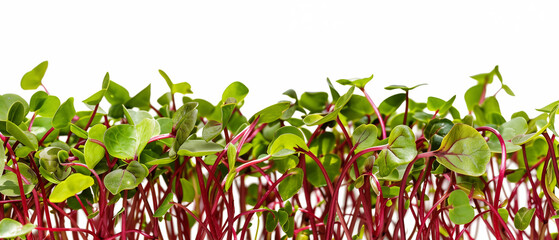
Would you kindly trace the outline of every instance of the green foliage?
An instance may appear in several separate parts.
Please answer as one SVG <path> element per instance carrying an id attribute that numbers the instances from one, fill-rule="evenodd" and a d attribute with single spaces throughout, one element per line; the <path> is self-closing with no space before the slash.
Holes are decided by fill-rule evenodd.
<path id="1" fill-rule="evenodd" d="M 75 195 L 90 187 L 95 183 L 92 177 L 83 175 L 79 173 L 76 173 L 71 175 L 63 181 L 56 185 L 51 194 L 49 200 L 54 203 L 64 202 L 66 199 Z"/>
<path id="2" fill-rule="evenodd" d="M 504 240 L 527 233 L 529 238 L 554 238 L 548 227 L 559 204 L 556 194 L 557 177 L 554 159 L 559 151 L 555 118 L 559 107 L 558 100 L 538 109 L 542 114 L 532 117 L 520 110 L 509 119 L 502 115 L 498 92 L 515 95 L 505 83 L 497 66 L 491 72 L 471 76 L 477 83 L 465 92 L 466 110 L 455 105 L 456 95 L 447 100 L 431 96 L 423 100 L 410 98 L 409 92 L 425 84 L 413 86 L 391 85 L 383 89 L 401 91 L 383 100 L 366 93 L 365 88 L 372 78 L 327 80 L 328 92 L 297 92 L 291 88 L 283 93 L 285 99 L 249 115 L 242 108 L 246 103 L 250 88 L 240 82 L 233 82 L 217 97 L 217 103 L 184 95 L 193 93 L 189 82 L 173 83 L 166 72 L 158 70 L 169 89 L 157 98 L 158 107 L 153 106 L 151 83 L 132 97 L 128 90 L 105 75 L 100 89 L 71 97 L 62 103 L 57 96 L 36 89 L 28 101 L 14 93 L 0 95 L 0 195 L 4 205 L 3 219 L 0 223 L 0 238 L 53 237 L 62 239 L 93 236 L 100 238 L 157 238 L 168 239 L 202 237 L 210 239 L 259 237 L 246 234 L 255 223 L 259 234 L 265 229 L 263 238 L 306 239 L 316 233 L 326 239 L 349 237 L 353 239 L 422 238 L 440 233 L 444 238 L 451 238 L 470 229 L 472 221 L 483 222 Z M 21 88 L 33 90 L 40 86 L 48 64 L 46 60 L 22 77 Z M 85 213 L 89 221 L 71 222 L 71 233 L 57 221 Z M 489 86 L 497 77 L 502 85 L 496 93 L 486 93 Z M 341 95 L 336 84 L 347 85 L 347 91 Z M 504 163 L 501 157 L 502 147 L 506 149 Z M 128 232 L 124 237 L 114 226 Z M 529 201 L 519 201 L 519 196 L 527 196 Z M 515 229 L 511 229 L 509 218 L 514 220 Z M 74 106 L 74 97 L 83 102 Z"/>
<path id="3" fill-rule="evenodd" d="M 464 191 L 460 190 L 455 190 L 449 195 L 448 200 L 448 204 L 452 207 L 449 211 L 449 215 L 450 219 L 453 223 L 461 225 L 471 222 L 475 215 L 473 207 L 469 203 L 468 195 Z"/>
<path id="4" fill-rule="evenodd" d="M 3 218 L 0 222 L 0 238 L 7 239 L 14 239 L 18 237 L 22 238 L 29 233 L 36 227 L 34 224 L 28 223 L 24 225 L 17 221 L 9 218 Z"/>
<path id="5" fill-rule="evenodd" d="M 490 154 L 489 147 L 482 136 L 473 128 L 464 124 L 455 124 L 442 141 L 440 148 L 435 151 L 435 154 L 437 161 L 449 169 L 458 173 L 471 176 L 479 176 L 485 173 L 487 164 L 490 160 Z"/>
<path id="6" fill-rule="evenodd" d="M 514 225 L 516 229 L 523 231 L 529 226 L 531 221 L 532 221 L 535 211 L 535 209 L 528 209 L 524 207 L 521 207 L 515 215 L 514 220 Z"/>
<path id="7" fill-rule="evenodd" d="M 42 80 L 45 74 L 48 67 L 48 61 L 43 61 L 38 65 L 30 71 L 25 74 L 22 78 L 21 83 L 21 88 L 25 90 L 32 90 L 36 89 L 42 84 Z"/>

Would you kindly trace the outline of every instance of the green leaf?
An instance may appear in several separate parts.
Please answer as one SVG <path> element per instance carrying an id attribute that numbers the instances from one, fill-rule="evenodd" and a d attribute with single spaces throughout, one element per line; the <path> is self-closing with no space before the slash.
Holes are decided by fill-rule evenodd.
<path id="1" fill-rule="evenodd" d="M 5 131 L 6 125 L 5 126 L 6 121 L 22 120 L 27 114 L 29 110 L 29 106 L 25 100 L 21 97 L 17 95 L 13 94 L 5 94 L 0 96 L 0 131 Z M 23 116 L 21 111 L 19 103 L 23 105 Z"/>
<path id="2" fill-rule="evenodd" d="M 103 142 L 104 135 L 107 128 L 104 124 L 97 124 L 89 129 L 89 138 L 86 142 L 84 146 L 84 153 L 86 165 L 91 169 L 93 169 L 105 155 L 105 149 L 98 144 L 91 141 L 90 139 L 95 139 Z"/>
<path id="3" fill-rule="evenodd" d="M 476 80 L 477 80 L 479 85 L 488 84 L 492 83 L 495 75 L 497 75 L 502 84 L 502 78 L 497 65 L 495 67 L 491 72 L 487 73 L 478 74 L 470 77 Z"/>
<path id="4" fill-rule="evenodd" d="M 233 98 L 239 103 L 244 100 L 244 99 L 249 92 L 249 90 L 245 85 L 240 82 L 233 82 L 225 89 L 222 95 L 222 102 L 226 102 L 228 98 Z"/>
<path id="5" fill-rule="evenodd" d="M 428 97 L 427 102 L 427 106 L 428 110 L 433 111 L 439 110 L 445 103 L 445 101 L 439 98 L 430 96 L 432 97 Z"/>
<path id="6" fill-rule="evenodd" d="M 174 85 L 168 76 L 163 70 L 159 70 L 160 75 L 164 78 L 171 91 L 171 94 L 178 93 L 186 94 L 190 93 L 194 93 L 191 90 L 191 85 L 186 82 L 182 82 Z"/>
<path id="7" fill-rule="evenodd" d="M 469 125 L 457 123 L 459 124 L 454 125 L 448 134 L 442 140 L 440 148 L 434 152 L 437 161 L 452 171 L 462 174 L 472 176 L 480 176 L 486 172 L 486 166 L 490 160 L 490 154 L 489 147 L 481 134 Z"/>
<path id="8" fill-rule="evenodd" d="M 512 91 L 508 85 L 503 84 L 502 86 L 503 90 L 505 90 L 506 93 L 511 96 L 515 96 L 514 92 Z"/>
<path id="9" fill-rule="evenodd" d="M 109 82 L 107 90 L 105 94 L 105 97 L 110 104 L 113 105 L 118 105 L 126 103 L 130 98 L 129 92 L 123 87 L 113 81 L 107 81 Z"/>
<path id="10" fill-rule="evenodd" d="M 338 92 L 333 86 L 329 78 L 327 78 L 327 82 L 330 90 L 333 101 L 334 102 L 336 102 L 339 98 L 340 96 Z M 294 98 L 297 99 L 296 94 Z"/>
<path id="11" fill-rule="evenodd" d="M 30 71 L 28 72 L 22 77 L 21 82 L 21 88 L 25 90 L 32 90 L 36 89 L 42 84 L 42 80 L 46 71 L 48 67 L 48 61 L 43 61 L 38 65 Z"/>
<path id="12" fill-rule="evenodd" d="M 507 223 L 508 223 L 509 212 L 504 208 L 499 208 L 498 211 L 499 214 L 506 224 Z"/>
<path id="13" fill-rule="evenodd" d="M 351 138 L 352 138 L 352 142 L 354 145 L 358 145 L 356 149 L 355 148 L 355 152 L 359 152 L 364 149 L 367 148 L 374 146 L 377 140 L 377 129 L 375 125 L 371 124 L 362 124 L 354 130 L 354 131 Z"/>
<path id="14" fill-rule="evenodd" d="M 515 215 L 514 220 L 514 224 L 515 228 L 521 231 L 523 231 L 529 226 L 531 222 L 535 212 L 535 208 L 529 209 L 525 208 L 527 207 L 521 207 Z"/>
<path id="15" fill-rule="evenodd" d="M 151 137 L 159 134 L 160 130 L 158 122 L 153 119 L 145 119 L 136 125 L 119 125 L 113 126 L 105 131 L 103 141 L 110 155 L 123 159 L 131 159 L 140 154 Z"/>
<path id="16" fill-rule="evenodd" d="M 173 204 L 169 203 L 173 200 L 174 195 L 173 193 L 169 193 L 164 199 L 156 210 L 153 215 L 153 217 L 157 218 L 162 217 L 166 214 L 173 205 Z"/>
<path id="17" fill-rule="evenodd" d="M 137 111 L 131 109 L 127 109 L 124 107 L 123 106 L 123 111 L 125 116 L 127 120 L 130 125 L 136 125 L 145 119 L 154 119 L 152 115 L 149 112 L 141 110 Z"/>
<path id="18" fill-rule="evenodd" d="M 5 153 L 4 143 L 0 138 L 0 180 L 4 171 L 5 166 L 7 157 Z"/>
<path id="19" fill-rule="evenodd" d="M 105 89 L 103 89 L 98 91 L 86 99 L 82 101 L 84 103 L 90 105 L 95 105 L 99 104 L 105 95 L 105 94 L 107 90 Z"/>
<path id="20" fill-rule="evenodd" d="M 36 110 L 36 113 L 41 116 L 46 117 L 53 117 L 59 108 L 60 106 L 60 102 L 59 98 L 55 96 L 49 95 L 44 101 L 40 109 Z"/>
<path id="21" fill-rule="evenodd" d="M 232 184 L 236 175 L 236 165 L 235 167 L 237 156 L 237 151 L 234 145 L 230 144 L 229 144 L 227 148 L 227 154 L 229 169 L 229 173 L 228 173 L 225 185 L 225 191 L 228 191 Z"/>
<path id="22" fill-rule="evenodd" d="M 379 106 L 379 112 L 384 115 L 389 115 L 395 112 L 401 105 L 405 100 L 407 95 L 403 93 L 399 93 L 391 96 L 384 100 Z"/>
<path id="23" fill-rule="evenodd" d="M 337 82 L 343 85 L 352 85 L 360 89 L 363 89 L 367 83 L 373 79 L 374 75 L 371 75 L 371 76 L 367 78 L 355 79 L 343 79 L 337 80 Z"/>
<path id="24" fill-rule="evenodd" d="M 136 107 L 142 110 L 147 111 L 150 109 L 151 83 L 149 85 L 133 97 L 126 101 L 126 103 L 124 104 L 127 108 L 131 108 Z"/>
<path id="25" fill-rule="evenodd" d="M 303 139 L 296 135 L 288 133 L 289 134 L 283 134 L 273 141 L 268 150 L 268 154 L 274 157 L 282 157 L 290 155 L 296 153 L 295 148 L 299 147 L 307 151 L 309 150 L 306 144 Z"/>
<path id="26" fill-rule="evenodd" d="M 147 177 L 149 173 L 149 169 L 144 165 L 140 163 L 137 161 L 131 161 L 126 168 L 126 172 L 127 171 L 133 174 L 136 179 L 135 185 L 137 186 Z"/>
<path id="27" fill-rule="evenodd" d="M 88 176 L 78 173 L 74 173 L 67 178 L 63 181 L 54 187 L 49 197 L 49 200 L 54 203 L 64 202 L 66 199 L 75 195 L 90 187 L 95 183 L 92 177 Z"/>
<path id="28" fill-rule="evenodd" d="M 464 96 L 468 110 L 471 111 L 473 110 L 474 106 L 478 105 L 483 91 L 483 85 L 475 85 L 467 90 Z"/>
<path id="29" fill-rule="evenodd" d="M 516 145 L 521 145 L 529 142 L 533 140 L 543 133 L 546 129 L 552 125 L 554 125 L 555 117 L 556 114 L 559 109 L 559 105 L 556 104 L 551 110 L 551 111 L 548 116 L 548 120 L 547 122 L 543 119 L 541 119 L 542 124 L 540 124 L 544 126 L 541 126 L 537 123 L 541 122 L 537 120 L 536 119 L 532 120 L 529 126 L 529 129 L 532 122 L 535 122 L 537 127 L 539 128 L 536 132 L 527 134 L 521 134 L 516 136 L 511 139 L 511 142 Z M 536 118 L 542 117 L 545 118 L 547 114 L 543 114 Z"/>
<path id="30" fill-rule="evenodd" d="M 263 124 L 264 123 L 269 123 L 274 121 L 280 118 L 286 110 L 290 107 L 291 103 L 287 102 L 281 102 L 267 107 L 253 115 L 250 119 L 249 122 L 253 122 L 256 118 L 256 117 L 260 116 L 259 120 L 258 122 Z"/>
<path id="31" fill-rule="evenodd" d="M 38 142 L 36 137 L 31 133 L 23 130 L 13 123 L 9 121 L 7 123 L 6 121 L 6 126 L 8 133 L 14 137 L 23 144 L 28 147 L 32 148 L 33 150 L 37 150 L 38 148 Z"/>
<path id="32" fill-rule="evenodd" d="M 145 147 L 149 141 L 151 137 L 155 136 L 160 134 L 160 128 L 159 124 L 156 120 L 152 119 L 144 119 L 136 125 L 135 126 L 136 134 L 136 138 L 138 141 L 138 145 L 136 148 L 136 155 L 139 155 Z"/>
<path id="33" fill-rule="evenodd" d="M 136 138 L 136 128 L 132 125 L 117 125 L 111 127 L 107 129 L 104 135 L 103 141 L 108 151 L 111 156 L 123 159 L 130 159 L 134 158 L 138 144 L 138 140 Z"/>
<path id="34" fill-rule="evenodd" d="M 379 167 L 379 174 L 384 177 L 387 176 L 395 169 L 399 166 L 408 164 L 416 157 L 417 153 L 415 142 L 415 137 L 412 130 L 408 126 L 404 125 L 399 125 L 391 131 L 388 141 L 388 147 L 380 152 L 377 160 Z"/>
<path id="35" fill-rule="evenodd" d="M 182 201 L 185 202 L 191 202 L 194 200 L 195 196 L 195 190 L 191 182 L 184 178 L 180 178 L 180 182 L 182 189 L 183 198 Z"/>
<path id="36" fill-rule="evenodd" d="M 223 151 L 224 147 L 223 146 L 213 142 L 207 142 L 203 140 L 187 140 L 182 144 L 177 152 L 178 155 L 184 156 L 188 156 L 199 157 L 217 153 L 218 152 Z"/>
<path id="37" fill-rule="evenodd" d="M 137 185 L 136 182 L 136 178 L 133 174 L 126 170 L 121 169 L 117 169 L 107 174 L 103 180 L 106 189 L 110 191 L 113 195 L 117 195 L 119 193 L 124 190 L 134 189 Z"/>
<path id="38" fill-rule="evenodd" d="M 41 108 L 49 95 L 46 92 L 42 91 L 38 91 L 34 94 L 33 94 L 30 100 L 29 106 L 29 110 L 33 112 Z"/>
<path id="39" fill-rule="evenodd" d="M 348 92 L 339 98 L 338 99 L 335 104 L 334 110 L 333 110 L 329 113 L 323 116 L 321 115 L 323 114 L 311 114 L 306 116 L 303 120 L 304 121 L 306 125 L 310 126 L 323 124 L 327 122 L 335 120 L 339 113 L 346 104 L 347 104 L 351 97 L 353 93 L 355 87 L 352 86 L 348 91 Z"/>
<path id="40" fill-rule="evenodd" d="M 0 222 L 0 238 L 5 239 L 14 239 L 18 237 L 22 238 L 20 239 L 25 239 L 25 235 L 29 234 L 36 227 L 35 225 L 30 223 L 23 225 L 19 222 L 15 220 L 8 218 L 3 218 Z"/>
<path id="41" fill-rule="evenodd" d="M 65 128 L 69 125 L 76 114 L 76 113 L 73 102 L 74 99 L 75 98 L 71 97 L 68 99 L 63 103 L 62 103 L 54 115 L 52 120 L 52 124 L 54 128 L 59 129 Z"/>
<path id="42" fill-rule="evenodd" d="M 438 149 L 440 146 L 443 139 L 450 131 L 454 125 L 455 124 L 451 121 L 447 119 L 433 119 L 428 123 L 424 130 L 425 138 L 428 139 L 431 146 L 431 149 Z"/>
<path id="43" fill-rule="evenodd" d="M 278 218 L 275 217 L 275 213 L 274 212 L 271 212 L 267 213 L 265 224 L 265 228 L 267 232 L 273 232 L 277 226 L 278 222 Z"/>
<path id="44" fill-rule="evenodd" d="M 298 103 L 302 107 L 309 110 L 312 113 L 322 112 L 326 106 L 326 104 L 328 100 L 328 94 L 324 92 L 304 92 L 301 97 Z"/>
<path id="45" fill-rule="evenodd" d="M 219 135 L 220 135 L 221 132 L 223 127 L 221 123 L 217 121 L 213 120 L 209 120 L 204 127 L 202 133 L 202 138 L 207 141 L 210 141 Z"/>
<path id="46" fill-rule="evenodd" d="M 464 191 L 460 190 L 454 190 L 447 199 L 449 204 L 452 208 L 449 210 L 449 214 L 450 220 L 454 223 L 459 225 L 466 224 L 472 221 L 475 215 L 473 207 L 469 204 L 469 200 L 468 196 Z"/>
<path id="47" fill-rule="evenodd" d="M 414 89 L 420 86 L 427 85 L 426 83 L 422 83 L 424 84 L 419 84 L 412 87 L 408 87 L 403 85 L 391 85 L 384 88 L 387 90 L 391 90 L 400 89 L 404 91 L 409 91 Z"/>
<path id="48" fill-rule="evenodd" d="M 173 125 L 172 129 L 176 131 L 172 149 L 175 151 L 178 151 L 179 147 L 184 143 L 194 128 L 196 122 L 197 116 L 197 112 L 196 108 L 198 104 L 194 102 L 190 102 L 185 104 L 178 109 L 173 116 L 172 121 L 173 119 Z"/>
<path id="49" fill-rule="evenodd" d="M 303 174 L 304 176 L 302 169 L 298 168 L 295 168 L 290 170 L 287 174 L 291 174 L 291 175 L 287 177 L 280 183 L 278 187 L 278 191 L 280 195 L 284 201 L 289 199 L 295 195 L 299 190 L 302 186 L 303 180 Z"/>
<path id="50" fill-rule="evenodd" d="M 326 179 L 318 165 L 312 158 L 306 156 L 306 166 L 307 180 L 316 187 L 322 187 L 327 185 Z M 333 154 L 326 154 L 325 156 L 319 159 L 324 167 L 327 173 L 330 180 L 334 181 L 335 177 L 339 175 L 341 167 L 341 159 L 337 155 Z"/>
<path id="51" fill-rule="evenodd" d="M 70 123 L 70 130 L 76 135 L 81 138 L 86 139 L 88 138 L 88 133 L 84 130 L 78 126 L 72 123 Z"/>
<path id="52" fill-rule="evenodd" d="M 6 196 L 13 197 L 20 197 L 20 191 L 18 183 L 17 175 L 10 171 L 2 175 L 0 179 L 0 193 Z M 34 172 L 30 167 L 20 162 L 18 164 L 20 172 L 24 177 L 30 181 L 30 184 L 23 183 L 23 191 L 25 195 L 31 193 L 38 181 L 37 177 Z"/>

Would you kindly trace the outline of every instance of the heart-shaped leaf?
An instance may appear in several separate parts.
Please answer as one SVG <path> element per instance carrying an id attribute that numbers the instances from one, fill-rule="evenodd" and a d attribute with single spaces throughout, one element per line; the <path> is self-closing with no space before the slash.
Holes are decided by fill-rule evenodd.
<path id="1" fill-rule="evenodd" d="M 75 195 L 90 187 L 95 183 L 92 177 L 88 176 L 78 173 L 74 173 L 54 187 L 49 197 L 49 200 L 54 203 L 64 202 L 66 199 Z"/>
<path id="2" fill-rule="evenodd" d="M 150 84 L 133 97 L 127 100 L 124 105 L 128 108 L 131 108 L 136 107 L 147 112 L 150 108 L 151 84 Z"/>
<path id="3" fill-rule="evenodd" d="M 367 78 L 355 79 L 341 79 L 337 80 L 337 82 L 343 85 L 352 85 L 360 89 L 363 89 L 367 83 L 373 79 L 374 75 L 371 75 L 371 76 Z"/>
<path id="4" fill-rule="evenodd" d="M 399 125 L 391 131 L 388 141 L 388 147 L 380 152 L 378 157 L 376 161 L 379 166 L 379 173 L 381 177 L 387 176 L 395 169 L 399 166 L 407 164 L 413 160 L 416 156 L 417 152 L 415 144 L 415 137 L 413 132 L 408 126 L 404 125 Z"/>
<path id="5" fill-rule="evenodd" d="M 38 148 L 38 142 L 35 136 L 31 133 L 23 130 L 13 123 L 9 121 L 5 123 L 7 128 L 8 133 L 14 137 L 23 144 L 28 147 L 32 148 L 33 150 L 37 150 Z"/>
<path id="6" fill-rule="evenodd" d="M 0 222 L 0 238 L 5 239 L 14 239 L 18 237 L 24 239 L 24 236 L 28 234 L 36 227 L 35 225 L 30 223 L 23 225 L 19 222 L 15 220 L 8 218 L 3 218 Z"/>
<path id="7" fill-rule="evenodd" d="M 303 177 L 304 175 L 302 169 L 298 168 L 295 168 L 290 170 L 287 174 L 291 174 L 291 175 L 287 177 L 280 183 L 278 187 L 278 191 L 283 200 L 287 200 L 297 193 L 302 186 L 303 181 Z"/>
<path id="8" fill-rule="evenodd" d="M 529 209 L 525 208 L 527 207 L 521 207 L 515 215 L 514 220 L 514 224 L 515 228 L 521 231 L 523 231 L 529 226 L 531 222 L 535 212 L 535 208 Z"/>
<path id="9" fill-rule="evenodd" d="M 322 187 L 327 185 L 326 179 L 318 165 L 312 158 L 306 156 L 306 166 L 307 180 L 316 187 Z M 323 157 L 319 159 L 326 171 L 330 180 L 330 181 L 334 181 L 335 177 L 339 174 L 341 167 L 341 161 L 338 155 L 328 154 Z"/>
<path id="10" fill-rule="evenodd" d="M 191 85 L 186 82 L 182 82 L 177 84 L 175 84 L 171 81 L 169 77 L 163 70 L 159 70 L 160 75 L 164 78 L 169 87 L 171 91 L 171 94 L 178 93 L 186 94 L 189 93 L 193 93 L 191 90 Z"/>
<path id="11" fill-rule="evenodd" d="M 335 120 L 339 113 L 346 104 L 347 104 L 351 97 L 353 93 L 355 87 L 353 85 L 348 91 L 347 93 L 340 97 L 338 99 L 335 104 L 334 110 L 330 112 L 323 116 L 322 114 L 311 114 L 307 116 L 303 119 L 306 125 L 310 126 L 323 124 L 330 121 Z"/>
<path id="12" fill-rule="evenodd" d="M 295 148 L 299 147 L 305 150 L 309 150 L 306 144 L 303 139 L 298 136 L 294 134 L 289 133 L 287 134 L 283 134 L 273 141 L 268 150 L 268 154 L 274 157 L 282 157 L 296 153 Z"/>
<path id="13" fill-rule="evenodd" d="M 304 92 L 301 96 L 300 100 L 298 102 L 300 106 L 304 108 L 309 110 L 312 113 L 317 113 L 323 111 L 326 106 L 326 104 L 328 100 L 328 94 L 324 92 Z"/>
<path id="14" fill-rule="evenodd" d="M 244 100 L 244 99 L 249 92 L 249 90 L 243 83 L 239 82 L 233 82 L 225 89 L 222 95 L 222 102 L 226 102 L 228 98 L 233 98 L 235 99 L 237 103 L 239 103 Z"/>
<path id="15" fill-rule="evenodd" d="M 427 85 L 426 83 L 422 83 L 424 84 L 419 84 L 412 87 L 408 87 L 404 85 L 391 85 L 384 88 L 387 90 L 391 90 L 400 89 L 404 91 L 409 91 L 414 89 L 420 86 Z"/>
<path id="16" fill-rule="evenodd" d="M 255 114 L 250 118 L 249 122 L 253 122 L 256 117 L 260 116 L 258 123 L 269 123 L 274 121 L 280 118 L 286 110 L 290 107 L 291 103 L 289 102 L 280 102 L 265 108 Z"/>
<path id="17" fill-rule="evenodd" d="M 173 205 L 173 204 L 169 203 L 173 200 L 174 196 L 174 194 L 173 193 L 169 193 L 164 199 L 156 210 L 153 215 L 153 217 L 157 218 L 162 217 L 166 214 Z"/>
<path id="18" fill-rule="evenodd" d="M 63 103 L 62 103 L 54 115 L 52 120 L 52 124 L 54 128 L 61 129 L 68 127 L 72 120 L 76 114 L 73 101 L 74 99 L 75 98 L 71 97 L 68 99 Z"/>
<path id="19" fill-rule="evenodd" d="M 123 159 L 131 159 L 140 154 L 143 149 L 151 137 L 158 135 L 160 131 L 159 124 L 154 119 L 145 119 L 137 125 L 116 125 L 106 130 L 103 139 L 103 141 L 110 155 Z"/>
<path id="20" fill-rule="evenodd" d="M 110 80 L 109 79 L 108 84 L 107 90 L 105 94 L 105 97 L 110 104 L 113 105 L 120 105 L 126 103 L 130 98 L 129 92 L 126 89 L 115 82 Z"/>
<path id="21" fill-rule="evenodd" d="M 217 153 L 218 152 L 223 151 L 224 147 L 222 145 L 212 142 L 207 142 L 204 140 L 187 140 L 182 144 L 177 152 L 178 155 L 184 156 L 188 156 L 199 157 Z"/>
<path id="22" fill-rule="evenodd" d="M 440 148 L 434 152 L 437 161 L 449 169 L 457 173 L 472 176 L 480 176 L 486 172 L 486 166 L 490 160 L 490 154 L 489 147 L 481 134 L 469 125 L 457 123 L 459 124 L 454 125 L 448 134 L 442 140 Z"/>
<path id="23" fill-rule="evenodd" d="M 86 165 L 91 169 L 93 169 L 105 155 L 105 149 L 100 145 L 91 141 L 90 139 L 94 139 L 99 141 L 103 143 L 104 134 L 107 128 L 104 124 L 97 124 L 90 128 L 88 133 L 89 137 L 84 146 L 84 153 Z"/>
<path id="24" fill-rule="evenodd" d="M 210 141 L 216 137 L 221 133 L 223 127 L 221 123 L 217 121 L 213 120 L 209 120 L 204 127 L 202 133 L 202 138 L 207 141 Z"/>
<path id="25" fill-rule="evenodd" d="M 133 174 L 126 170 L 121 169 L 117 169 L 107 174 L 103 180 L 105 186 L 113 195 L 117 195 L 119 193 L 124 190 L 134 189 L 137 185 L 136 182 L 136 178 Z"/>
<path id="26" fill-rule="evenodd" d="M 181 178 L 180 181 L 180 185 L 181 183 L 183 197 L 182 201 L 185 202 L 191 202 L 194 200 L 195 194 L 196 194 L 193 186 L 192 183 L 184 178 Z"/>
<path id="27" fill-rule="evenodd" d="M 28 72 L 22 77 L 21 82 L 21 88 L 25 90 L 32 90 L 36 89 L 42 84 L 42 80 L 46 71 L 48 67 L 48 61 L 43 61 L 38 65 L 30 71 Z"/>
<path id="28" fill-rule="evenodd" d="M 405 100 L 407 95 L 403 93 L 399 93 L 391 96 L 384 100 L 379 106 L 379 112 L 383 114 L 384 115 L 389 115 L 395 112 L 401 105 Z"/>
<path id="29" fill-rule="evenodd" d="M 440 146 L 443 139 L 450 131 L 454 125 L 455 124 L 451 121 L 447 119 L 434 119 L 430 121 L 429 122 L 425 128 L 424 133 L 426 139 L 428 139 L 431 146 L 431 149 L 438 149 Z"/>
<path id="30" fill-rule="evenodd" d="M 449 210 L 449 215 L 450 219 L 453 223 L 461 225 L 466 224 L 472 221 L 475 215 L 473 207 L 469 204 L 469 200 L 468 196 L 464 191 L 460 190 L 454 190 L 448 198 L 448 204 L 452 207 Z"/>
<path id="31" fill-rule="evenodd" d="M 148 176 L 149 172 L 148 168 L 144 165 L 140 163 L 137 161 L 131 161 L 126 168 L 126 172 L 127 171 L 133 174 L 136 180 L 135 182 L 135 186 L 137 186 Z"/>
<path id="32" fill-rule="evenodd" d="M 351 138 L 354 145 L 358 145 L 355 151 L 356 152 L 358 152 L 366 148 L 373 147 L 377 140 L 377 129 L 375 125 L 371 124 L 362 124 L 354 130 L 354 131 Z"/>

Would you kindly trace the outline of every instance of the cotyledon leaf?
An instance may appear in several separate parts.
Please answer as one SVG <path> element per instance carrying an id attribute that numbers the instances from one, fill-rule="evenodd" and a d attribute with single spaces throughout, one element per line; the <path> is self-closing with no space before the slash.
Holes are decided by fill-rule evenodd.
<path id="1" fill-rule="evenodd" d="M 94 181 L 92 177 L 84 175 L 80 173 L 74 173 L 57 185 L 54 188 L 49 198 L 50 202 L 57 203 L 65 201 L 67 198 L 71 197 L 84 190 L 88 188 L 94 184 Z"/>
<path id="2" fill-rule="evenodd" d="M 323 124 L 330 121 L 334 120 L 345 105 L 347 104 L 351 97 L 356 86 L 352 86 L 348 91 L 347 93 L 337 99 L 335 106 L 333 111 L 323 116 L 322 114 L 317 113 L 306 116 L 303 120 L 304 121 L 306 125 L 310 126 Z"/>
<path id="3" fill-rule="evenodd" d="M 388 141 L 388 147 L 380 152 L 376 162 L 378 162 L 379 168 L 379 173 L 381 177 L 387 176 L 395 169 L 399 166 L 407 164 L 413 160 L 416 156 L 417 152 L 415 144 L 415 137 L 413 132 L 408 126 L 404 125 L 397 125 L 391 132 Z"/>
<path id="4" fill-rule="evenodd" d="M 24 236 L 28 234 L 36 227 L 34 224 L 28 223 L 24 225 L 17 221 L 9 218 L 3 218 L 0 222 L 0 238 L 5 239 L 14 239 L 18 237 L 25 239 Z"/>
<path id="5" fill-rule="evenodd" d="M 454 125 L 448 134 L 442 140 L 440 148 L 434 151 L 435 156 L 437 161 L 449 169 L 457 173 L 472 176 L 480 176 L 486 172 L 486 165 L 489 163 L 491 154 L 488 146 L 485 140 L 478 131 L 469 125 L 459 123 Z"/>

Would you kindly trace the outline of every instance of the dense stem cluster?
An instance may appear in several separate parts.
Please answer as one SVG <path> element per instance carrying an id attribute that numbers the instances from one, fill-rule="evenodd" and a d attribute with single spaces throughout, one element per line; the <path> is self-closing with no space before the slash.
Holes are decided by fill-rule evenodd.
<path id="1" fill-rule="evenodd" d="M 403 91 L 375 104 L 376 98 L 367 93 L 365 86 L 374 77 L 336 81 L 344 86 L 335 87 L 328 81 L 331 92 L 305 92 L 299 97 L 293 89 L 284 93 L 290 99 L 264 108 L 249 118 L 241 111 L 248 88 L 240 82 L 233 83 L 226 88 L 219 103 L 214 105 L 202 99 L 192 99 L 189 83 L 173 83 L 165 72 L 159 71 L 171 90 L 157 99 L 158 107 L 150 101 L 150 85 L 132 98 L 126 89 L 105 76 L 101 90 L 83 101 L 92 110 L 76 112 L 72 97 L 64 102 L 45 91 L 37 91 L 29 101 L 14 94 L 0 95 L 0 138 L 4 155 L 0 155 L 0 228 L 11 230 L 0 233 L 0 238 L 55 239 L 294 239 L 473 239 L 481 237 L 500 239 L 555 239 L 559 226 L 559 197 L 554 193 L 559 179 L 555 125 L 558 102 L 541 108 L 542 114 L 533 118 L 520 111 L 507 119 L 502 116 L 495 95 L 486 98 L 487 87 L 496 75 L 507 93 L 512 94 L 496 67 L 491 72 L 472 76 L 479 83 L 466 91 L 465 98 L 469 114 L 462 116 L 453 105 L 455 97 L 447 101 L 432 96 L 425 102 L 411 100 L 415 87 L 392 85 L 385 89 Z M 41 81 L 46 69 L 45 62 L 22 77 L 22 88 L 28 89 L 45 88 Z M 336 88 L 347 88 L 346 94 L 340 94 Z"/>

